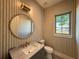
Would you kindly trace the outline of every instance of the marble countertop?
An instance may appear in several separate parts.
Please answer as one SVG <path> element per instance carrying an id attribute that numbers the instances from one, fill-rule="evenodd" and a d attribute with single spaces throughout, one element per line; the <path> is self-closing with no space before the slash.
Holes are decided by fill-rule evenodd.
<path id="1" fill-rule="evenodd" d="M 32 43 L 26 47 L 21 47 L 15 48 L 9 51 L 10 55 L 12 59 L 29 59 L 39 51 L 44 47 L 44 45 L 36 42 L 35 42 L 33 43 Z"/>

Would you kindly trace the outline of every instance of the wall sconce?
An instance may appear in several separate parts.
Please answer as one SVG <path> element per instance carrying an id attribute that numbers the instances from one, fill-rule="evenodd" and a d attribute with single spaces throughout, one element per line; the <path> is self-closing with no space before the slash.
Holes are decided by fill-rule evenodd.
<path id="1" fill-rule="evenodd" d="M 28 8 L 26 4 L 22 3 L 19 1 L 17 3 L 18 8 L 19 8 L 26 11 L 30 11 L 30 9 Z"/>

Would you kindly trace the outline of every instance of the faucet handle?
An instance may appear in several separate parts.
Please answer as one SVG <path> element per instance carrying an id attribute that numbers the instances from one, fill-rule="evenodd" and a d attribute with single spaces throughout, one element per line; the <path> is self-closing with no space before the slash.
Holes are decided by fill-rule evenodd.
<path id="1" fill-rule="evenodd" d="M 28 42 L 26 42 L 25 45 L 27 46 L 31 43 Z"/>
<path id="2" fill-rule="evenodd" d="M 25 43 L 20 45 L 20 47 L 24 47 L 23 48 L 28 46 L 29 44 L 29 42 L 27 42 Z"/>

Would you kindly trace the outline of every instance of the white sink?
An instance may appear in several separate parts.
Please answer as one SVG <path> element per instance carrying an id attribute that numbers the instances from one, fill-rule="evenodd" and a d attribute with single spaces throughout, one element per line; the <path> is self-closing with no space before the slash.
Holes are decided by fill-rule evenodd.
<path id="1" fill-rule="evenodd" d="M 36 51 L 34 50 L 38 49 L 38 45 L 31 44 L 27 47 L 26 47 L 23 49 L 22 50 L 26 55 L 30 53 Z"/>
<path id="2" fill-rule="evenodd" d="M 23 49 L 22 50 L 27 56 L 29 58 L 39 51 L 42 47 L 43 48 L 44 45 L 36 42 L 31 43 L 28 47 L 26 47 Z"/>

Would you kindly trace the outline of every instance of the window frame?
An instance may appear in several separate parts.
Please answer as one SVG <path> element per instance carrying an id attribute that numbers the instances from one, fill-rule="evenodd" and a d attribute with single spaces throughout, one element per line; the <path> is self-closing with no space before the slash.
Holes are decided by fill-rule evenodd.
<path id="1" fill-rule="evenodd" d="M 64 37 L 72 38 L 72 31 L 71 26 L 72 28 L 71 22 L 72 24 L 71 16 L 72 18 L 71 14 L 71 11 L 68 12 L 56 15 L 55 16 L 55 34 L 53 35 L 57 36 Z M 69 34 L 60 33 L 56 33 L 56 17 L 58 16 L 67 15 L 65 14 L 69 14 Z"/>

